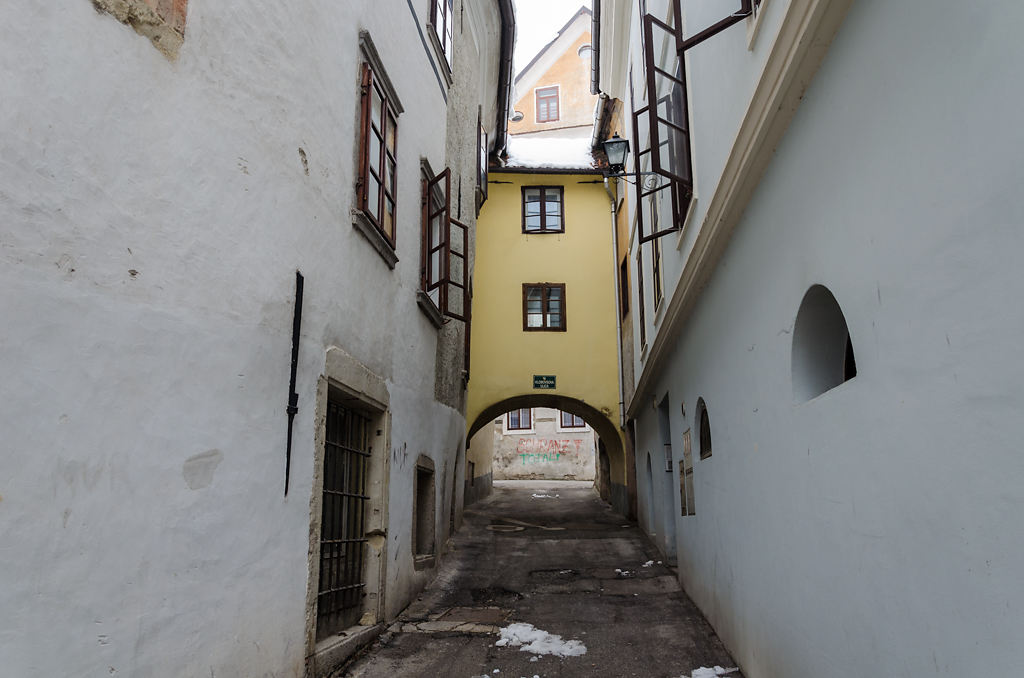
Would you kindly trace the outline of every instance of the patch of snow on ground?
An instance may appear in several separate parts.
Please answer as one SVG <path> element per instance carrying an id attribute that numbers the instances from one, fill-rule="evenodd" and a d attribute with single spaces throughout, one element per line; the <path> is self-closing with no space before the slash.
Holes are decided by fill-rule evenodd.
<path id="1" fill-rule="evenodd" d="M 533 493 L 535 494 L 531 494 L 532 498 L 559 498 L 560 495 L 556 494 L 552 495 L 548 494 L 539 494 Z"/>
<path id="2" fill-rule="evenodd" d="M 651 567 L 654 563 L 654 560 L 648 560 L 641 566 L 645 568 Z"/>
<path id="3" fill-rule="evenodd" d="M 514 623 L 500 630 L 500 639 L 495 642 L 495 646 L 505 646 L 520 647 L 520 650 L 539 655 L 548 654 L 561 657 L 578 656 L 585 654 L 587 650 L 586 646 L 579 640 L 563 641 L 561 635 L 551 634 L 526 623 Z"/>
<path id="4" fill-rule="evenodd" d="M 576 138 L 541 137 L 523 137 L 510 134 L 507 147 L 508 155 L 507 166 L 514 167 L 577 169 L 592 169 L 593 159 L 591 154 L 590 137 Z"/>
<path id="5" fill-rule="evenodd" d="M 701 667 L 692 671 L 690 678 L 715 678 L 718 676 L 722 676 L 739 671 L 738 667 L 726 668 L 717 665 L 712 668 Z M 684 675 L 679 678 L 686 678 Z"/>

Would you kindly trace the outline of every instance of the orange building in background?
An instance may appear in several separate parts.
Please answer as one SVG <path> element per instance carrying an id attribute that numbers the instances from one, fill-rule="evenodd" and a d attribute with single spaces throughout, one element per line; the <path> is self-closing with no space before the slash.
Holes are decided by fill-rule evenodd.
<path id="1" fill-rule="evenodd" d="M 592 11 L 583 5 L 560 30 L 557 37 L 540 50 L 537 54 L 518 74 L 514 83 L 514 111 L 509 126 L 509 135 L 533 134 L 539 136 L 549 132 L 558 137 L 588 136 L 592 133 L 597 96 L 590 93 Z"/>

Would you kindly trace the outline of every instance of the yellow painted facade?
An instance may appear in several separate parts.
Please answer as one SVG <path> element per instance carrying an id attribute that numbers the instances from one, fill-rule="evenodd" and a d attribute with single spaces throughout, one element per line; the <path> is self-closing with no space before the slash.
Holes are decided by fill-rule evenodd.
<path id="1" fill-rule="evenodd" d="M 471 434 L 511 407 L 552 406 L 581 415 L 597 430 L 608 451 L 611 483 L 625 486 L 624 442 L 620 428 L 616 334 L 615 258 L 609 197 L 598 174 L 543 174 L 491 171 L 489 196 L 479 216 L 476 242 L 471 359 L 467 417 Z M 523 283 L 565 283 L 566 331 L 523 331 Z M 522 232 L 523 186 L 563 186 L 565 222 L 564 233 L 526 234 Z M 550 390 L 534 389 L 533 375 L 555 375 L 557 389 Z M 475 458 L 472 449 L 466 459 L 473 461 L 478 475 L 486 475 L 491 459 Z M 493 409 L 514 397 L 521 401 L 499 411 Z M 560 399 L 557 403 L 537 401 L 554 397 Z"/>

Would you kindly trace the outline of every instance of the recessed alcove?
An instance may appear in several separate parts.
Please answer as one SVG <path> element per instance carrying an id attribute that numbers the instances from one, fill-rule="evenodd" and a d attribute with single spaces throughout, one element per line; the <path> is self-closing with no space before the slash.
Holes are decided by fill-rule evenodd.
<path id="1" fill-rule="evenodd" d="M 844 314 L 831 291 L 821 285 L 813 285 L 806 293 L 799 307 L 793 332 L 791 363 L 794 400 L 799 403 L 807 401 L 855 377 L 857 372 L 853 345 Z"/>

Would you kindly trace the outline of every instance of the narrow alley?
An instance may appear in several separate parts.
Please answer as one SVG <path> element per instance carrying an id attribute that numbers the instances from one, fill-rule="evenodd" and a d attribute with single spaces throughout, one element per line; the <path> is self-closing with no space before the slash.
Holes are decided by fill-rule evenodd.
<path id="1" fill-rule="evenodd" d="M 361 658 L 338 674 L 338 678 L 414 677 L 531 676 L 620 676 L 669 677 L 701 675 L 700 668 L 736 666 L 715 633 L 680 587 L 672 570 L 659 560 L 658 551 L 640 530 L 603 504 L 588 481 L 495 481 L 493 494 L 466 511 L 464 526 L 453 539 L 452 551 L 435 580 Z M 526 647 L 541 631 L 561 638 L 544 638 Z"/>

